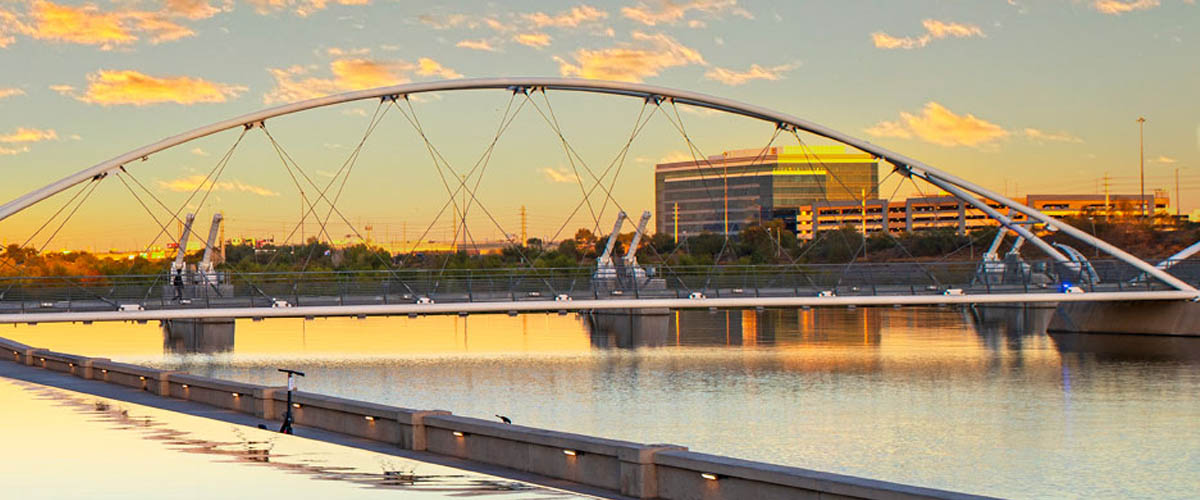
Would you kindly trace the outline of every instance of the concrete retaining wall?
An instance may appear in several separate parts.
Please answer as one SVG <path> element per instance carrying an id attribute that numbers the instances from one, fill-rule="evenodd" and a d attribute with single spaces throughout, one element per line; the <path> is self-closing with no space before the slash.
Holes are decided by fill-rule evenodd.
<path id="1" fill-rule="evenodd" d="M 394 444 L 399 448 L 434 453 L 587 485 L 632 497 L 687 500 L 749 498 L 973 499 L 982 497 L 691 452 L 682 446 L 637 443 L 507 424 L 474 418 L 455 416 L 443 410 L 421 411 L 304 392 L 294 392 L 292 409 L 295 425 L 318 428 L 361 438 Z M 269 420 L 281 421 L 287 408 L 287 388 L 241 383 L 38 349 L 0 338 L 0 360 L 6 360 L 95 380 L 136 388 L 161 396 L 183 399 L 252 415 Z"/>

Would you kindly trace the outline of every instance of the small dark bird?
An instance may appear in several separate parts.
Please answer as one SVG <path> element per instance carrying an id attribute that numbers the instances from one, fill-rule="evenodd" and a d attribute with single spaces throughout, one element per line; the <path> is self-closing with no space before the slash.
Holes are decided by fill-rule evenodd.
<path id="1" fill-rule="evenodd" d="M 495 416 L 500 419 L 503 423 L 508 424 L 512 424 L 512 420 L 509 417 L 497 414 Z"/>

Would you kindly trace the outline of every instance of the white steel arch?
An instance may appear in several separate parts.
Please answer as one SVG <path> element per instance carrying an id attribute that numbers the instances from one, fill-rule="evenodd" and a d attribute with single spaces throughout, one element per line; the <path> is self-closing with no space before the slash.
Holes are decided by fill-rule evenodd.
<path id="1" fill-rule="evenodd" d="M 1194 287 L 1162 270 L 1102 240 L 1007 197 L 920 161 L 821 125 L 781 112 L 729 99 L 689 91 L 636 83 L 552 77 L 508 77 L 448 80 L 412 83 L 337 94 L 269 108 L 197 128 L 159 141 L 107 160 L 24 195 L 0 206 L 0 221 L 59 192 L 161 151 L 216 133 L 311 109 L 367 99 L 397 97 L 428 92 L 487 89 L 508 89 L 519 91 L 537 89 L 575 91 L 632 96 L 656 101 L 667 100 L 772 122 L 781 127 L 804 131 L 851 146 L 887 161 L 903 174 L 916 176 L 939 187 L 993 217 L 1007 228 L 1026 238 L 1059 262 L 1070 262 L 1067 257 L 1027 229 L 977 199 L 981 197 L 1001 203 L 1020 213 L 1097 248 L 1182 291 L 1197 291 Z"/>

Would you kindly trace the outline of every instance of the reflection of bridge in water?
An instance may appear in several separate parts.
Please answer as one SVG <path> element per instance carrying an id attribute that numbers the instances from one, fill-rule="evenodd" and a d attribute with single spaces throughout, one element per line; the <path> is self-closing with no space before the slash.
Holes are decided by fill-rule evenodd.
<path id="1" fill-rule="evenodd" d="M 555 78 L 487 78 L 406 84 L 323 97 L 263 110 L 204 126 L 116 156 L 0 205 L 0 221 L 71 189 L 79 188 L 26 242 L 55 222 L 60 230 L 105 179 L 117 178 L 160 229 L 155 241 L 174 223 L 187 226 L 182 241 L 194 233 L 183 211 L 200 211 L 244 137 L 261 134 L 271 145 L 300 194 L 302 215 L 286 241 L 307 221 L 319 223 L 321 238 L 332 241 L 328 227 L 335 214 L 359 239 L 368 240 L 337 206 L 364 143 L 390 110 L 403 115 L 421 139 L 445 187 L 447 199 L 430 228 L 446 213 L 458 220 L 453 241 L 468 241 L 467 213 L 472 209 L 485 212 L 526 266 L 518 270 L 468 271 L 409 271 L 400 263 L 380 259 L 381 273 L 309 274 L 258 274 L 226 270 L 221 276 L 205 262 L 180 301 L 167 300 L 176 276 L 142 276 L 30 278 L 22 272 L 5 283 L 0 298 L 0 323 L 180 320 L 230 321 L 240 318 L 497 313 L 734 308 L 765 308 L 1032 303 L 1061 304 L 1059 327 L 1079 331 L 1102 331 L 1114 324 L 1155 333 L 1194 334 L 1200 329 L 1200 306 L 1188 301 L 1199 294 L 1181 267 L 1154 266 L 1105 241 L 996 192 L 921 161 L 815 123 L 779 111 L 699 93 L 633 83 Z M 706 158 L 687 131 L 678 106 L 701 108 L 770 125 L 772 133 L 764 152 L 781 136 L 793 138 L 801 148 L 809 148 L 801 134 L 846 145 L 868 154 L 892 170 L 878 185 L 893 178 L 900 184 L 923 182 L 994 220 L 1001 229 L 989 254 L 995 254 L 1006 234 L 1016 238 L 1007 256 L 1027 242 L 1045 257 L 1039 262 L 986 261 L 983 266 L 941 263 L 868 264 L 856 261 L 825 267 L 796 264 L 781 266 L 686 268 L 659 254 L 660 265 L 643 276 L 639 267 L 617 288 L 593 280 L 594 269 L 542 269 L 523 241 L 512 241 L 513 232 L 501 227 L 476 194 L 497 142 L 526 104 L 538 111 L 552 132 L 551 142 L 576 169 L 581 199 L 562 227 L 586 204 L 597 228 L 601 220 L 592 203 L 624 209 L 611 193 L 629 149 L 644 125 L 657 116 L 669 121 L 694 158 Z M 267 129 L 268 121 L 308 110 L 357 101 L 379 102 L 359 145 L 325 186 L 318 185 Z M 509 100 L 500 127 L 474 167 L 455 169 L 426 134 L 410 96 L 468 90 L 497 90 Z M 629 138 L 599 175 L 574 146 L 557 119 L 551 120 L 549 95 L 581 94 L 640 100 L 641 108 Z M 134 165 L 149 161 L 152 155 L 225 131 L 239 133 L 232 147 L 179 207 L 169 207 L 133 175 Z M 1089 262 L 1082 252 L 1059 241 L 1046 241 L 1051 233 L 1107 260 Z M 1160 301 L 1153 315 L 1138 314 L 1144 308 L 1110 305 Z M 728 187 L 726 177 L 708 179 L 699 171 L 704 189 Z M 721 251 L 713 260 L 718 262 L 731 242 L 727 221 Z M 846 191 L 848 199 L 864 203 L 866 194 Z M 206 255 L 212 254 L 213 232 L 206 241 Z M 53 230 L 41 248 L 45 248 L 59 231 Z M 866 253 L 865 239 L 857 252 Z"/>

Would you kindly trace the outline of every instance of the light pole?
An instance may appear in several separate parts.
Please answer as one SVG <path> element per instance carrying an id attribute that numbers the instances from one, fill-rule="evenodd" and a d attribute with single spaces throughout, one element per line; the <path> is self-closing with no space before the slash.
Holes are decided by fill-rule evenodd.
<path id="1" fill-rule="evenodd" d="M 1147 214 L 1146 205 L 1144 185 L 1144 124 L 1146 120 L 1144 117 L 1140 117 L 1136 120 L 1139 124 L 1139 167 L 1140 189 L 1140 197 L 1139 201 L 1142 208 L 1142 217 L 1144 220 Z"/>

